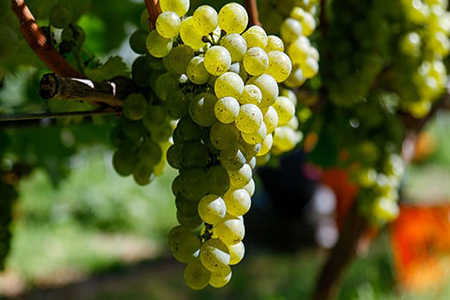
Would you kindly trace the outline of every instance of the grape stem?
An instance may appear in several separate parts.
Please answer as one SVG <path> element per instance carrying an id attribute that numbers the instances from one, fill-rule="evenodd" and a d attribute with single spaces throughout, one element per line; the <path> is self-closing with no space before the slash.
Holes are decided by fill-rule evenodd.
<path id="1" fill-rule="evenodd" d="M 161 9 L 159 5 L 159 0 L 145 0 L 145 2 L 149 15 L 149 26 L 150 30 L 156 28 L 156 21 L 157 17 L 162 13 Z"/>
<path id="2" fill-rule="evenodd" d="M 261 22 L 259 20 L 259 16 L 257 4 L 256 0 L 245 0 L 245 6 L 247 11 L 249 15 L 249 25 L 254 26 L 252 25 L 256 25 L 261 26 Z"/>
<path id="3" fill-rule="evenodd" d="M 129 94 L 137 90 L 137 88 L 130 78 L 118 77 L 110 81 L 100 82 L 95 82 L 85 79 L 62 77 L 52 73 L 44 75 L 40 82 L 39 93 L 42 98 L 49 99 L 60 99 L 89 102 L 96 105 L 105 104 L 110 107 L 121 107 L 123 103 L 123 99 Z"/>
<path id="4" fill-rule="evenodd" d="M 69 64 L 55 48 L 52 43 L 41 30 L 37 24 L 33 15 L 23 0 L 11 0 L 11 8 L 16 15 L 20 22 L 20 29 L 25 39 L 29 45 L 36 54 L 52 71 L 61 76 L 79 78 L 86 78 L 82 74 Z"/>

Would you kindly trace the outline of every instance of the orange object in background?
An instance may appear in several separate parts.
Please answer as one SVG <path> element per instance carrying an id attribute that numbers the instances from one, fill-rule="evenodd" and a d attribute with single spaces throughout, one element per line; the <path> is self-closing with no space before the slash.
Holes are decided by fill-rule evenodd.
<path id="1" fill-rule="evenodd" d="M 425 132 L 420 132 L 417 136 L 415 140 L 415 144 L 414 149 L 415 149 L 413 159 L 414 162 L 423 162 L 425 161 L 435 152 L 437 145 L 436 137 L 429 133 L 429 132 L 423 131 Z"/>
<path id="2" fill-rule="evenodd" d="M 440 289 L 449 280 L 450 270 L 450 204 L 440 204 L 442 205 L 419 206 L 401 205 L 399 217 L 395 222 L 391 224 L 391 237 L 395 267 L 397 272 L 397 282 L 404 289 L 411 292 L 423 292 L 432 289 Z"/>

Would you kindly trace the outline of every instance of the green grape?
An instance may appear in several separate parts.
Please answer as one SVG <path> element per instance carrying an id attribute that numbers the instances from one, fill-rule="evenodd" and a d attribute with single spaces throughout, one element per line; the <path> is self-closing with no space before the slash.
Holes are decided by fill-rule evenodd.
<path id="1" fill-rule="evenodd" d="M 284 85 L 290 88 L 295 88 L 299 87 L 305 82 L 306 78 L 303 74 L 302 69 L 298 68 L 294 68 L 290 75 L 286 81 L 284 81 Z"/>
<path id="2" fill-rule="evenodd" d="M 294 117 L 295 113 L 295 107 L 290 99 L 286 97 L 282 96 L 279 96 L 273 106 L 273 107 L 277 113 L 279 119 L 278 126 L 283 126 L 285 125 Z"/>
<path id="3" fill-rule="evenodd" d="M 302 20 L 300 20 L 300 22 L 302 26 L 302 31 L 303 35 L 307 37 L 311 36 L 314 31 L 316 27 L 316 23 L 315 19 L 313 15 L 307 12 L 305 12 L 305 13 Z"/>
<path id="4" fill-rule="evenodd" d="M 175 12 L 171 11 L 166 11 L 162 13 L 157 17 L 156 22 L 156 29 L 159 35 L 165 38 L 173 38 L 178 34 L 180 30 L 181 22 L 180 18 Z"/>
<path id="5" fill-rule="evenodd" d="M 137 142 L 137 141 L 130 138 L 125 132 L 123 127 L 120 123 L 112 129 L 109 135 L 109 138 L 111 142 L 111 144 L 118 148 L 128 147 L 132 147 L 136 146 Z"/>
<path id="6" fill-rule="evenodd" d="M 239 114 L 235 122 L 236 126 L 241 132 L 248 133 L 252 133 L 258 130 L 263 120 L 263 116 L 261 111 L 257 105 L 251 104 L 245 104 L 240 107 Z"/>
<path id="7" fill-rule="evenodd" d="M 236 146 L 232 146 L 234 147 L 228 147 L 222 150 L 219 157 L 222 165 L 226 170 L 232 171 L 236 171 L 243 167 L 246 162 L 246 159 L 244 153 Z"/>
<path id="8" fill-rule="evenodd" d="M 57 3 L 51 8 L 49 17 L 50 25 L 51 25 L 56 28 L 64 28 L 68 26 L 72 21 L 73 23 L 73 10 L 71 6 L 66 4 L 61 3 Z"/>
<path id="9" fill-rule="evenodd" d="M 218 15 L 215 9 L 212 7 L 208 5 L 202 5 L 196 9 L 193 15 L 194 23 L 196 26 L 197 30 L 199 30 L 202 34 L 203 35 L 207 35 L 215 30 L 218 25 Z"/>
<path id="10" fill-rule="evenodd" d="M 207 147 L 199 141 L 189 141 L 184 144 L 182 152 L 182 165 L 185 167 L 204 167 L 208 164 L 209 160 L 209 152 Z"/>
<path id="11" fill-rule="evenodd" d="M 200 199 L 207 194 L 209 187 L 209 183 L 206 171 L 202 169 L 198 168 L 190 168 L 182 170 L 184 172 L 180 172 L 180 192 L 188 199 L 192 201 L 196 201 Z"/>
<path id="12" fill-rule="evenodd" d="M 231 97 L 225 97 L 220 99 L 216 102 L 214 110 L 216 118 L 221 122 L 225 124 L 232 123 L 236 119 L 238 115 L 240 110 L 240 106 L 238 101 L 235 98 Z"/>
<path id="13" fill-rule="evenodd" d="M 211 128 L 210 135 L 210 139 L 214 147 L 218 149 L 222 150 L 233 145 L 237 144 L 239 139 L 239 132 L 234 124 L 224 124 L 219 122 L 215 122 Z"/>
<path id="14" fill-rule="evenodd" d="M 272 134 L 268 134 L 265 138 L 261 144 L 261 148 L 259 152 L 255 155 L 259 157 L 266 155 L 271 150 L 273 143 L 273 136 Z"/>
<path id="15" fill-rule="evenodd" d="M 308 57 L 305 62 L 301 65 L 303 72 L 304 77 L 307 78 L 311 78 L 315 76 L 318 72 L 319 66 L 317 61 L 310 57 Z"/>
<path id="16" fill-rule="evenodd" d="M 286 19 L 285 19 L 280 28 L 280 33 L 282 38 L 285 43 L 289 44 L 295 41 L 298 37 L 302 35 L 302 26 L 300 22 L 292 18 L 288 18 Z"/>
<path id="17" fill-rule="evenodd" d="M 292 70 L 292 63 L 289 57 L 285 53 L 278 51 L 272 51 L 267 54 L 269 62 L 268 67 L 266 73 L 270 75 L 278 82 L 282 82 L 286 80 L 289 76 Z"/>
<path id="18" fill-rule="evenodd" d="M 235 217 L 231 215 L 226 215 L 228 216 L 215 226 L 215 231 L 220 240 L 227 245 L 234 245 L 239 243 L 243 240 L 245 233 L 245 229 L 242 218 Z M 229 264 L 229 259 L 228 262 Z"/>
<path id="19" fill-rule="evenodd" d="M 211 141 L 210 135 L 210 131 L 211 127 L 206 127 L 203 132 L 202 141 L 207 147 L 209 151 L 210 155 L 218 155 L 220 152 L 220 150 L 214 147 L 214 146 Z"/>
<path id="20" fill-rule="evenodd" d="M 221 197 L 213 194 L 208 194 L 201 199 L 198 205 L 198 213 L 201 218 L 204 222 L 208 224 L 215 225 L 225 217 L 227 209 L 225 203 Z"/>
<path id="21" fill-rule="evenodd" d="M 230 258 L 229 251 L 227 245 L 222 242 L 221 240 L 217 239 L 209 239 L 201 245 L 200 253 L 199 257 L 204 267 L 210 271 L 222 274 L 226 274 L 228 270 L 229 266 L 228 266 Z"/>
<path id="22" fill-rule="evenodd" d="M 241 95 L 244 89 L 244 82 L 238 74 L 231 72 L 226 72 L 217 78 L 214 84 L 214 90 L 217 98 L 232 97 L 238 99 Z"/>
<path id="23" fill-rule="evenodd" d="M 149 14 L 147 9 L 144 9 L 141 14 L 140 17 L 140 24 L 142 28 L 143 29 L 148 32 L 150 31 Z"/>
<path id="24" fill-rule="evenodd" d="M 211 276 L 211 272 L 204 267 L 199 258 L 194 258 L 189 261 L 185 269 L 184 274 L 184 278 L 186 283 L 191 289 L 198 290 L 205 288 L 208 284 L 210 280 Z"/>
<path id="25" fill-rule="evenodd" d="M 295 116 L 294 115 L 291 119 L 286 125 L 287 126 L 292 129 L 295 130 L 297 130 L 299 127 L 299 122 L 297 117 Z"/>
<path id="26" fill-rule="evenodd" d="M 146 129 L 140 121 L 129 121 L 127 120 L 125 118 L 121 124 L 124 134 L 132 141 L 137 143 L 148 134 L 147 130 Z"/>
<path id="27" fill-rule="evenodd" d="M 274 35 L 269 35 L 267 38 L 267 45 L 264 50 L 268 53 L 272 51 L 279 51 L 284 52 L 284 44 L 282 40 L 278 37 Z"/>
<path id="28" fill-rule="evenodd" d="M 178 211 L 182 214 L 186 216 L 191 216 L 198 215 L 198 201 L 191 201 L 185 198 L 181 193 L 176 193 L 175 203 Z"/>
<path id="29" fill-rule="evenodd" d="M 378 219 L 384 221 L 391 221 L 397 218 L 398 214 L 399 214 L 399 210 L 398 206 L 396 202 L 388 198 L 384 197 L 378 197 L 380 198 L 376 198 L 373 204 L 373 215 Z"/>
<path id="30" fill-rule="evenodd" d="M 310 47 L 309 56 L 312 58 L 317 61 L 319 61 L 320 57 L 320 55 L 318 51 L 315 47 L 312 46 Z"/>
<path id="31" fill-rule="evenodd" d="M 203 41 L 203 36 L 198 30 L 195 25 L 195 21 L 194 21 L 193 17 L 188 17 L 182 21 L 180 29 L 180 36 L 183 42 L 187 45 L 191 47 L 192 49 L 197 50 L 203 48 L 205 44 Z"/>
<path id="32" fill-rule="evenodd" d="M 251 198 L 247 191 L 241 188 L 242 189 L 231 189 L 224 195 L 223 200 L 226 205 L 227 213 L 236 216 L 240 216 L 245 214 L 249 211 L 251 204 Z"/>
<path id="33" fill-rule="evenodd" d="M 242 188 L 249 183 L 249 182 L 252 177 L 252 171 L 249 165 L 248 164 L 244 164 L 239 170 L 233 171 L 228 171 L 230 179 L 230 184 L 234 187 L 238 188 Z"/>
<path id="34" fill-rule="evenodd" d="M 189 112 L 189 100 L 186 94 L 179 90 L 173 90 L 168 93 L 166 100 L 166 105 L 168 112 L 173 119 L 178 119 L 182 117 L 187 115 Z"/>
<path id="35" fill-rule="evenodd" d="M 198 85 L 204 84 L 208 81 L 210 76 L 204 65 L 204 61 L 203 57 L 197 56 L 193 58 L 189 61 L 189 62 L 186 69 L 186 74 L 191 82 Z"/>
<path id="36" fill-rule="evenodd" d="M 153 172 L 153 167 L 145 163 L 139 162 L 136 166 L 133 172 L 133 177 L 135 181 L 138 185 L 144 186 L 149 184 L 153 180 L 155 176 Z"/>
<path id="37" fill-rule="evenodd" d="M 191 60 L 194 56 L 194 52 L 192 48 L 186 45 L 180 45 L 176 47 L 172 49 L 172 50 L 168 56 L 169 62 L 171 69 L 175 71 L 178 74 L 182 74 L 186 73 L 187 68 Z"/>
<path id="38" fill-rule="evenodd" d="M 159 35 L 157 31 L 156 30 L 152 30 L 148 35 L 146 41 L 146 46 L 149 53 L 153 56 L 157 58 L 160 58 L 164 57 L 169 54 L 169 53 L 172 49 L 173 45 L 172 39 L 165 38 Z"/>
<path id="39" fill-rule="evenodd" d="M 131 49 L 136 53 L 141 54 L 145 54 L 147 51 L 146 43 L 146 39 L 148 34 L 146 31 L 142 30 L 136 30 L 130 37 L 129 41 Z"/>
<path id="40" fill-rule="evenodd" d="M 189 112 L 192 119 L 196 123 L 201 126 L 208 127 L 212 125 L 216 120 L 214 109 L 217 99 L 214 95 L 207 93 L 202 93 L 197 95 L 191 100 L 189 108 Z"/>
<path id="41" fill-rule="evenodd" d="M 261 102 L 262 98 L 262 94 L 261 91 L 256 85 L 252 84 L 248 84 L 244 86 L 244 88 L 242 94 L 240 98 L 238 98 L 240 104 L 253 104 L 257 105 Z"/>
<path id="42" fill-rule="evenodd" d="M 147 102 L 145 98 L 140 94 L 134 93 L 135 94 L 131 94 L 125 98 L 123 105 L 123 112 L 126 118 L 130 119 L 131 120 L 138 120 L 142 119 L 147 109 Z"/>
<path id="43" fill-rule="evenodd" d="M 280 90 L 280 96 L 283 96 L 288 98 L 292 102 L 294 106 L 298 106 L 297 105 L 298 100 L 296 94 L 290 89 L 284 89 Z"/>
<path id="44" fill-rule="evenodd" d="M 239 142 L 241 148 L 246 158 L 246 162 L 247 161 L 258 154 L 261 148 L 261 144 L 250 145 L 241 138 Z"/>
<path id="45" fill-rule="evenodd" d="M 165 106 L 159 105 L 149 105 L 145 114 L 143 118 L 142 122 L 147 129 L 151 132 L 152 132 L 158 129 L 166 122 L 167 118 L 167 110 Z"/>
<path id="46" fill-rule="evenodd" d="M 174 132 L 173 138 L 174 138 L 175 143 L 188 141 L 195 140 L 200 140 L 202 137 L 202 128 L 198 125 L 188 116 L 185 116 L 180 119 Z"/>
<path id="47" fill-rule="evenodd" d="M 112 164 L 116 172 L 121 176 L 128 176 L 132 174 L 138 162 L 138 160 L 135 151 L 131 148 L 118 148 L 114 153 L 112 159 Z"/>
<path id="48" fill-rule="evenodd" d="M 230 260 L 229 265 L 235 265 L 239 263 L 243 258 L 245 253 L 245 247 L 243 243 L 241 242 L 238 243 L 233 245 L 228 245 L 228 247 L 230 255 Z"/>
<path id="49" fill-rule="evenodd" d="M 228 71 L 231 64 L 231 58 L 230 54 L 226 48 L 221 46 L 213 46 L 207 50 L 204 57 L 204 65 L 206 69 L 211 75 L 218 76 Z"/>
<path id="50" fill-rule="evenodd" d="M 154 90 L 157 96 L 162 100 L 166 100 L 169 93 L 170 92 L 178 89 L 178 80 L 171 73 L 167 72 L 168 73 L 161 74 L 156 80 Z"/>
<path id="51" fill-rule="evenodd" d="M 155 143 L 152 139 L 148 139 L 143 142 L 138 151 L 138 156 L 141 162 L 149 166 L 154 166 L 158 164 L 158 163 L 162 158 L 162 150 L 159 144 Z"/>
<path id="52" fill-rule="evenodd" d="M 189 9 L 190 1 L 188 0 L 161 0 L 159 3 L 162 11 L 164 12 L 169 11 L 174 12 L 180 17 L 184 16 L 188 11 Z"/>
<path id="53" fill-rule="evenodd" d="M 229 177 L 227 172 L 225 168 L 219 165 L 217 165 L 210 167 L 207 171 L 207 175 L 209 179 L 209 192 L 210 194 L 214 194 L 219 196 L 223 196 L 229 188 L 230 186 Z"/>
<path id="54" fill-rule="evenodd" d="M 267 133 L 268 134 L 269 134 L 273 133 L 275 129 L 278 125 L 279 121 L 278 113 L 277 112 L 273 106 L 269 106 L 269 107 L 265 113 L 264 112 L 263 120 L 266 125 Z"/>
<path id="55" fill-rule="evenodd" d="M 188 262 L 201 247 L 201 242 L 197 235 L 196 235 L 191 231 L 181 226 L 177 226 L 172 229 L 169 233 L 168 238 L 168 243 L 174 257 L 179 261 L 183 263 Z"/>
<path id="56" fill-rule="evenodd" d="M 253 179 L 251 179 L 247 185 L 242 188 L 245 189 L 248 193 L 250 196 L 251 198 L 254 195 L 255 191 L 255 184 Z"/>
<path id="57" fill-rule="evenodd" d="M 198 214 L 187 216 L 183 214 L 179 211 L 178 210 L 176 215 L 178 223 L 182 226 L 188 229 L 194 230 L 201 226 L 203 223 L 203 222 Z"/>
<path id="58" fill-rule="evenodd" d="M 261 27 L 256 25 L 251 27 L 250 27 L 247 31 L 243 33 L 242 37 L 246 40 L 247 44 L 247 48 L 250 49 L 254 47 L 258 47 L 263 49 L 266 48 L 268 42 L 268 38 L 266 33 L 264 29 Z"/>
<path id="59" fill-rule="evenodd" d="M 244 141 L 251 145 L 254 145 L 263 142 L 267 135 L 267 128 L 264 122 L 262 122 L 259 129 L 256 131 L 252 133 L 246 133 L 242 132 L 241 135 Z"/>
<path id="60" fill-rule="evenodd" d="M 231 33 L 224 36 L 220 41 L 220 45 L 224 47 L 229 51 L 231 58 L 232 62 L 238 62 L 242 60 L 247 50 L 247 43 L 245 39 L 239 34 L 235 33 Z"/>
<path id="61" fill-rule="evenodd" d="M 276 128 L 274 133 L 273 140 L 273 146 L 277 148 L 278 150 L 282 152 L 286 152 L 292 150 L 295 146 L 302 138 L 302 134 L 299 132 L 297 132 L 288 127 L 284 126 L 285 127 L 280 127 Z"/>
<path id="62" fill-rule="evenodd" d="M 222 273 L 218 273 L 214 272 L 211 273 L 211 277 L 209 283 L 212 286 L 216 288 L 220 288 L 228 284 L 231 279 L 232 275 L 231 269 L 228 265 L 226 268 L 226 271 L 222 271 Z"/>
<path id="63" fill-rule="evenodd" d="M 297 39 L 288 47 L 288 53 L 293 63 L 298 64 L 302 64 L 305 62 L 309 55 L 311 47 L 310 43 L 308 39 L 304 37 L 301 37 Z"/>
<path id="64" fill-rule="evenodd" d="M 182 165 L 183 144 L 177 143 L 175 143 L 168 148 L 166 156 L 167 161 L 172 168 L 176 169 L 180 169 Z"/>
<path id="65" fill-rule="evenodd" d="M 249 49 L 244 56 L 243 60 L 243 64 L 245 69 L 247 73 L 253 76 L 257 76 L 263 74 L 267 70 L 269 63 L 269 59 L 266 53 L 262 48 L 258 47 L 254 47 Z"/>
<path id="66" fill-rule="evenodd" d="M 267 153 L 267 154 L 260 156 L 256 156 L 256 166 L 263 166 L 267 164 L 270 161 L 271 157 L 271 153 Z"/>
<path id="67" fill-rule="evenodd" d="M 181 180 L 179 175 L 177 176 L 176 176 L 172 182 L 171 188 L 172 192 L 174 195 L 178 195 L 180 191 L 180 180 Z"/>
<path id="68" fill-rule="evenodd" d="M 263 108 L 267 108 L 275 102 L 277 97 L 278 97 L 279 91 L 278 85 L 275 79 L 271 76 L 267 74 L 264 74 L 257 77 L 253 77 L 252 79 L 247 82 L 247 84 L 253 84 L 257 86 L 260 90 L 262 95 L 262 100 L 259 106 Z M 259 129 L 259 124 L 258 127 Z"/>
<path id="69" fill-rule="evenodd" d="M 236 33 L 240 34 L 246 29 L 248 22 L 248 17 L 246 9 L 238 3 L 228 3 L 221 8 L 218 15 L 219 19 L 219 27 L 227 33 Z"/>

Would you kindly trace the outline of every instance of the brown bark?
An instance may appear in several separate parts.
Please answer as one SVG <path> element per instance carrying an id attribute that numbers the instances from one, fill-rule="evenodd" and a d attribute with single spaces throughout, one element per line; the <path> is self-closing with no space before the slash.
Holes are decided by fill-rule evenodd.
<path id="1" fill-rule="evenodd" d="M 156 21 L 157 17 L 162 13 L 161 9 L 159 5 L 159 0 L 145 0 L 145 2 L 149 15 L 149 26 L 150 30 L 156 28 Z"/>
<path id="2" fill-rule="evenodd" d="M 251 26 L 256 25 L 261 26 L 261 22 L 259 20 L 258 8 L 257 5 L 256 0 L 245 0 L 245 6 L 247 10 L 249 17 L 249 25 Z"/>

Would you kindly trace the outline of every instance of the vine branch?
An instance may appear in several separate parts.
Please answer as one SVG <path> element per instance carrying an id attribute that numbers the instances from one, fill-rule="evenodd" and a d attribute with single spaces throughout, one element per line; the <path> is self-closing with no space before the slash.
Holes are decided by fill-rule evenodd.
<path id="1" fill-rule="evenodd" d="M 11 8 L 16 15 L 20 22 L 20 28 L 23 35 L 28 44 L 36 54 L 52 71 L 61 76 L 79 78 L 86 78 L 69 64 L 55 48 L 52 43 L 42 31 L 37 24 L 35 19 L 31 12 L 23 0 L 11 0 Z"/>
<path id="2" fill-rule="evenodd" d="M 249 22 L 251 26 L 256 25 L 261 26 L 261 22 L 259 20 L 259 16 L 257 4 L 256 0 L 245 0 L 245 6 L 247 11 L 249 15 Z"/>
<path id="3" fill-rule="evenodd" d="M 149 14 L 149 26 L 150 30 L 156 28 L 156 21 L 157 17 L 162 13 L 161 9 L 159 5 L 159 0 L 145 0 L 146 7 Z"/>
<path id="4" fill-rule="evenodd" d="M 9 122 L 26 121 L 33 120 L 52 119 L 70 117 L 83 117 L 97 115 L 106 115 L 119 114 L 119 111 L 115 110 L 108 109 L 108 110 L 103 109 L 99 110 L 89 111 L 62 112 L 46 112 L 40 113 L 20 114 L 0 115 L 0 128 L 4 123 L 2 122 Z"/>

